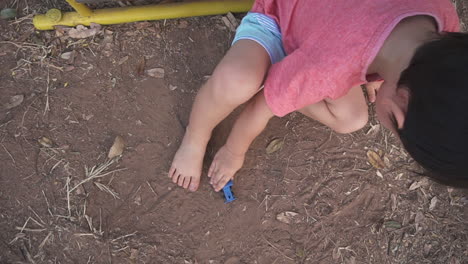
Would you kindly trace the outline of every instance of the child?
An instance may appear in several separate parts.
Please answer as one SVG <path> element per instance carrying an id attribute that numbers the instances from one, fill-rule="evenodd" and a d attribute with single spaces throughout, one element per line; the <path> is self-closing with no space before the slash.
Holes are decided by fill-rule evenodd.
<path id="1" fill-rule="evenodd" d="M 227 183 L 242 166 L 246 151 L 255 137 L 259 135 L 273 116 L 283 116 L 294 111 L 298 111 L 328 126 L 339 133 L 350 133 L 363 127 L 368 121 L 368 108 L 360 86 L 367 83 L 370 102 L 376 102 L 377 116 L 383 125 L 399 135 L 407 149 L 420 164 L 438 174 L 447 174 L 458 179 L 466 179 L 466 170 L 463 161 L 468 161 L 467 130 L 468 111 L 459 108 L 468 103 L 468 37 L 459 33 L 443 33 L 459 31 L 459 21 L 450 0 L 341 0 L 331 1 L 309 0 L 256 0 L 252 10 L 243 20 L 237 31 L 231 48 L 216 68 L 212 76 L 197 94 L 183 141 L 175 156 L 168 176 L 180 186 L 195 192 L 199 185 L 204 154 L 213 129 L 219 123 L 239 105 L 248 102 L 235 123 L 225 145 L 219 149 L 209 169 L 210 183 L 217 192 Z M 382 78 L 383 82 L 369 82 Z"/>

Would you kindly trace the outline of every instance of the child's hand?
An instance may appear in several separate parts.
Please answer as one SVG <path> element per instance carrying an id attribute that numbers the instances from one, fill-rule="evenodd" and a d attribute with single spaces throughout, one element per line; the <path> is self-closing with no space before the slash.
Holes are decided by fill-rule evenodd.
<path id="1" fill-rule="evenodd" d="M 220 191 L 227 183 L 228 181 L 232 179 L 234 175 L 242 166 L 244 161 L 245 155 L 237 155 L 233 153 L 225 146 L 221 147 L 215 156 L 208 173 L 208 177 L 210 177 L 210 184 L 212 185 L 216 192 Z"/>
<path id="2" fill-rule="evenodd" d="M 369 101 L 372 103 L 374 103 L 376 99 L 376 93 L 380 88 L 383 82 L 384 81 L 376 81 L 374 82 L 370 82 L 366 84 L 365 85 Z"/>

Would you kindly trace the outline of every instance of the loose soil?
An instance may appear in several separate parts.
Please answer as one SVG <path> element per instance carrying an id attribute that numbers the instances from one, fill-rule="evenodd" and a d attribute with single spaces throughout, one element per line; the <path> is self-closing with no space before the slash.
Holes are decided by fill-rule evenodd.
<path id="1" fill-rule="evenodd" d="M 166 176 L 171 160 L 180 143 L 195 95 L 229 47 L 233 34 L 219 16 L 134 23 L 104 27 L 101 33 L 91 38 L 77 40 L 56 36 L 56 31 L 40 32 L 33 30 L 30 14 L 63 4 L 56 1 L 2 1 L 0 8 L 15 4 L 24 20 L 0 21 L 0 106 L 0 263 L 346 263 L 468 263 L 468 192 L 440 185 L 417 175 L 421 170 L 406 153 L 396 138 L 380 126 L 373 116 L 367 127 L 351 135 L 340 135 L 296 112 L 280 119 L 275 117 L 250 148 L 244 168 L 237 173 L 233 190 L 237 199 L 229 204 L 208 185 L 205 169 L 217 149 L 223 144 L 235 114 L 217 128 L 209 145 L 201 187 L 196 193 L 190 193 L 174 185 Z M 126 141 L 122 157 L 104 169 L 100 177 L 81 183 L 92 168 L 106 162 L 107 153 L 118 135 Z M 267 155 L 266 148 L 274 138 L 285 143 L 280 150 Z M 24 95 L 22 103 L 8 110 L 4 107 L 14 95 Z M 468 3 L 460 1 L 457 7 L 467 26 Z M 162 78 L 148 76 L 147 70 L 161 68 L 165 71 Z M 378 160 L 370 162 L 368 153 Z"/>

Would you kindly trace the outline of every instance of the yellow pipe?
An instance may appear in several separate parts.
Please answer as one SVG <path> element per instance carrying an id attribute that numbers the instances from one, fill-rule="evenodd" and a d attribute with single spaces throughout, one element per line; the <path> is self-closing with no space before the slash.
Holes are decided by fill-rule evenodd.
<path id="1" fill-rule="evenodd" d="M 71 6 L 76 10 L 79 15 L 84 16 L 90 16 L 94 13 L 93 12 L 90 8 L 85 5 L 81 3 L 78 3 L 74 0 L 66 0 L 70 6 Z"/>
<path id="2" fill-rule="evenodd" d="M 90 23 L 95 23 L 105 25 L 151 20 L 156 20 L 209 15 L 225 14 L 229 12 L 246 12 L 250 10 L 253 4 L 253 0 L 230 0 L 232 1 L 202 2 L 170 3 L 166 4 L 113 8 L 94 10 L 90 16 L 82 16 L 76 12 L 71 12 L 63 13 L 60 21 L 55 21 L 49 18 L 45 15 L 36 15 L 33 19 L 34 26 L 39 30 L 48 30 L 52 29 L 57 25 L 71 26 L 72 27 L 79 25 L 90 25 Z"/>

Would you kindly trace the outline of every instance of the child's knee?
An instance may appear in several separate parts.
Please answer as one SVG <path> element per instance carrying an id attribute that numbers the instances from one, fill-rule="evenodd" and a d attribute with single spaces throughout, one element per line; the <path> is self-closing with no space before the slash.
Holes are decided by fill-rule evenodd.
<path id="1" fill-rule="evenodd" d="M 352 115 L 345 117 L 339 118 L 339 120 L 336 126 L 337 127 L 333 127 L 333 130 L 338 133 L 345 134 L 351 133 L 359 130 L 366 126 L 368 122 L 368 114 L 367 110 L 363 110 L 356 112 Z"/>
<path id="2" fill-rule="evenodd" d="M 210 87 L 214 100 L 221 101 L 228 104 L 237 105 L 244 103 L 254 96 L 258 91 L 262 81 L 263 81 L 263 77 L 256 76 L 248 73 L 246 70 L 234 65 L 225 64 L 217 68 L 210 79 Z"/>

